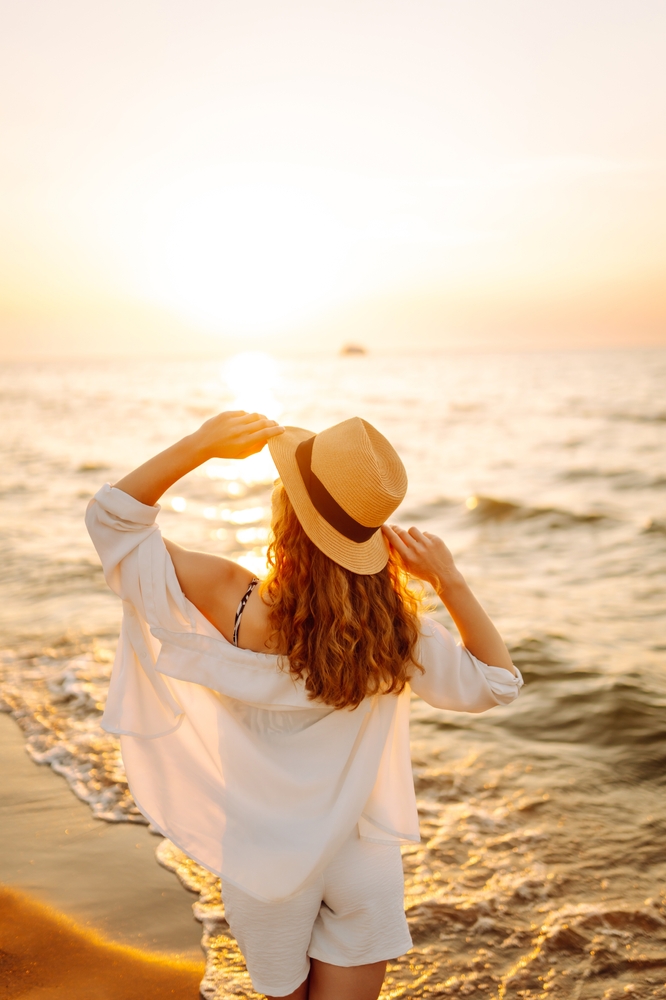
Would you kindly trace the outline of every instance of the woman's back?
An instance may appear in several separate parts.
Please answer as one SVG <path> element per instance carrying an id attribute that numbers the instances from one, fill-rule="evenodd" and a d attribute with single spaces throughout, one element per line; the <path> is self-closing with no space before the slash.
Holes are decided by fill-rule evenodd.
<path id="1" fill-rule="evenodd" d="M 227 559 L 185 549 L 166 539 L 165 544 L 169 552 L 181 587 L 185 595 L 201 613 L 228 641 L 233 643 L 237 612 L 253 578 L 251 573 L 239 564 Z M 259 588 L 253 588 L 243 609 L 235 645 L 261 653 L 283 653 L 275 644 L 274 629 L 270 621 L 270 606 L 262 599 Z"/>

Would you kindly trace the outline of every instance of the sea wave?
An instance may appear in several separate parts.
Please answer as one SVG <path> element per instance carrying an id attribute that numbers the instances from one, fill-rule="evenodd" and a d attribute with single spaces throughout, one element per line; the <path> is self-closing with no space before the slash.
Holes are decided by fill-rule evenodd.
<path id="1" fill-rule="evenodd" d="M 63 636 L 58 649 L 42 649 L 29 656 L 18 656 L 11 651 L 5 651 L 0 662 L 0 709 L 11 714 L 19 724 L 25 736 L 27 752 L 37 764 L 47 764 L 57 773 L 63 776 L 76 796 L 88 804 L 97 818 L 113 822 L 125 821 L 147 823 L 132 800 L 121 759 L 119 740 L 101 729 L 100 722 L 113 659 L 113 651 L 103 643 Z"/>
<path id="2" fill-rule="evenodd" d="M 648 534 L 662 534 L 666 535 L 666 519 L 650 518 L 645 523 L 643 529 L 643 533 Z"/>
<path id="3" fill-rule="evenodd" d="M 93 585 L 101 592 L 104 585 L 103 573 L 100 566 L 87 559 L 47 559 L 38 553 L 29 558 L 13 558 L 10 553 L 4 564 L 4 582 L 13 584 L 15 597 L 35 599 L 57 596 L 60 600 L 68 593 L 73 594 L 83 590 L 87 590 Z"/>
<path id="4" fill-rule="evenodd" d="M 579 678 L 574 671 L 564 680 L 555 677 L 541 681 L 543 689 L 539 698 L 535 692 L 502 719 L 502 725 L 527 740 L 543 743 L 567 743 L 602 751 L 602 760 L 630 762 L 648 780 L 659 776 L 659 762 L 666 758 L 666 691 L 648 687 L 643 677 L 610 678 L 587 671 Z"/>
<path id="5" fill-rule="evenodd" d="M 517 502 L 479 494 L 467 498 L 465 504 L 469 517 L 478 523 L 502 521 L 537 521 L 546 522 L 549 528 L 596 524 L 610 520 L 609 514 L 594 511 L 578 512 L 551 506 L 531 506 Z"/>
<path id="6" fill-rule="evenodd" d="M 76 472 L 80 474 L 105 471 L 109 470 L 111 467 L 107 464 L 101 462 L 87 461 L 82 463 L 76 468 Z"/>
<path id="7" fill-rule="evenodd" d="M 535 506 L 512 500 L 481 494 L 472 494 L 464 500 L 442 497 L 414 508 L 408 508 L 398 514 L 403 521 L 420 521 L 429 520 L 444 512 L 457 508 L 468 522 L 475 523 L 510 521 L 518 522 L 537 521 L 548 528 L 595 524 L 614 520 L 609 513 L 597 511 L 578 512 L 553 506 Z"/>
<path id="8" fill-rule="evenodd" d="M 577 677 L 590 676 L 571 660 L 571 642 L 561 635 L 544 633 L 540 635 L 525 635 L 512 642 L 509 647 L 512 660 L 520 669 L 526 684 L 541 680 L 556 681 L 569 679 L 573 671 Z"/>
<path id="9" fill-rule="evenodd" d="M 661 410 L 650 413 L 631 411 L 612 411 L 608 414 L 604 414 L 604 419 L 609 419 L 615 421 L 619 421 L 650 424 L 659 424 L 666 423 L 666 410 Z"/>
<path id="10" fill-rule="evenodd" d="M 659 424 L 666 423 L 666 410 L 660 409 L 653 410 L 635 409 L 615 409 L 611 406 L 603 409 L 591 408 L 584 400 L 577 400 L 575 405 L 568 403 L 565 410 L 559 411 L 562 415 L 596 419 L 602 421 L 623 422 L 641 424 Z"/>
<path id="11" fill-rule="evenodd" d="M 643 490 L 660 490 L 666 488 L 666 476 L 660 475 L 655 476 L 640 470 L 631 468 L 609 469 L 605 470 L 588 467 L 566 469 L 558 477 L 564 482 L 575 482 L 598 481 L 607 482 L 616 490 L 632 489 Z"/>
<path id="12" fill-rule="evenodd" d="M 401 508 L 395 517 L 405 522 L 414 521 L 422 521 L 435 517 L 440 513 L 449 509 L 459 507 L 461 500 L 447 497 L 441 497 L 434 500 L 422 504 L 416 507 Z"/>

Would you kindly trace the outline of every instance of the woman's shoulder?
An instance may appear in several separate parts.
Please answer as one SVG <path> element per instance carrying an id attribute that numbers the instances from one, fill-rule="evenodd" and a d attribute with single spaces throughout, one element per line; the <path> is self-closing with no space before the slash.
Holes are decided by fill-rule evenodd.
<path id="1" fill-rule="evenodd" d="M 248 585 L 252 577 L 250 571 L 233 560 L 213 554 L 185 548 L 170 540 L 164 538 L 164 543 L 170 555 L 179 579 L 181 575 L 196 585 L 200 580 L 213 587 L 232 585 L 236 583 Z"/>
<path id="2" fill-rule="evenodd" d="M 226 639 L 232 641 L 235 612 L 253 577 L 249 570 L 232 560 L 212 554 L 186 549 L 170 541 L 165 540 L 181 589 L 187 598 Z"/>

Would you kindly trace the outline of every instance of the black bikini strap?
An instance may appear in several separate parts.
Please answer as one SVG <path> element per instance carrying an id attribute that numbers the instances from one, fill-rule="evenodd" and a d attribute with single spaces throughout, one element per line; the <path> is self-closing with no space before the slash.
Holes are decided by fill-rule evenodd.
<path id="1" fill-rule="evenodd" d="M 233 645 L 238 647 L 238 634 L 243 612 L 251 594 L 259 581 L 256 577 L 253 577 L 247 589 L 238 606 L 235 616 L 233 635 Z"/>

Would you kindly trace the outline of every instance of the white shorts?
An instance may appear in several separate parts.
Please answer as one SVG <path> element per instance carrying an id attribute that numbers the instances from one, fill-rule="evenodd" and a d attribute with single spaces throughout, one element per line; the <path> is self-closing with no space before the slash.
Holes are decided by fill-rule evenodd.
<path id="1" fill-rule="evenodd" d="M 361 840 L 356 830 L 321 874 L 297 895 L 285 901 L 263 902 L 230 884 L 223 885 L 225 915 L 244 957 L 255 991 L 275 996 L 285 996 L 294 991 L 308 976 L 311 957 L 336 966 L 349 967 L 393 959 L 410 949 L 412 944 L 404 911 L 404 877 L 399 846 L 377 844 Z"/>

